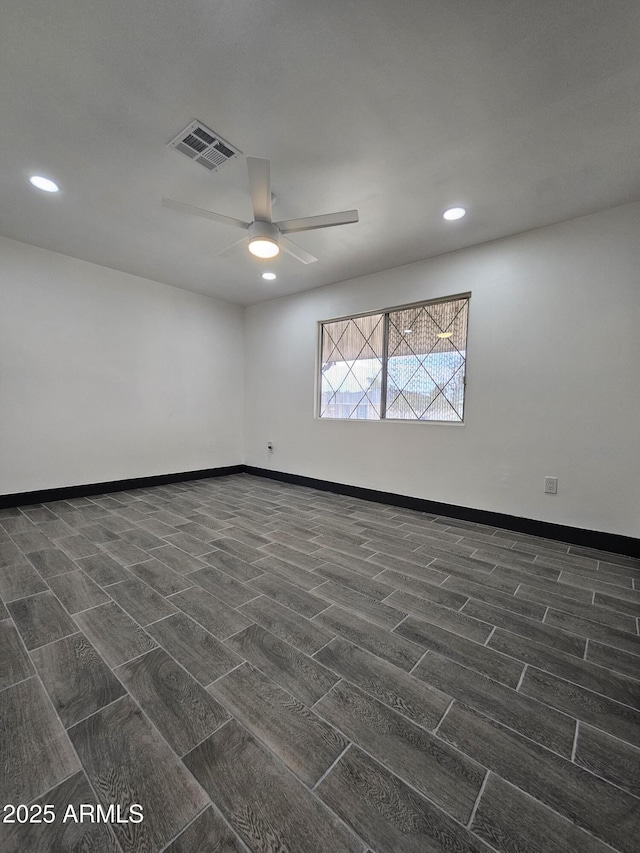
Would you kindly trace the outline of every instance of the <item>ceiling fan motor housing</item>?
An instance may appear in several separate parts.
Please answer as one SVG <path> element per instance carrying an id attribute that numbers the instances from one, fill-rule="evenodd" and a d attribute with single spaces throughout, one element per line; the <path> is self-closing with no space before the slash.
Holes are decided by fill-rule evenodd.
<path id="1" fill-rule="evenodd" d="M 262 220 L 256 220 L 249 225 L 248 232 L 249 236 L 251 239 L 255 238 L 268 239 L 278 242 L 280 232 L 276 224 L 274 223 Z"/>

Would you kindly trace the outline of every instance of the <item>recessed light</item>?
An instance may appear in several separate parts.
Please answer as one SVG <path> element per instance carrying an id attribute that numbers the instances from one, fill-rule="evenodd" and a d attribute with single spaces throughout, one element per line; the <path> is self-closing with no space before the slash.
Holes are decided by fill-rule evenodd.
<path id="1" fill-rule="evenodd" d="M 402 331 L 404 334 L 408 334 L 412 333 L 412 329 L 406 329 Z"/>
<path id="2" fill-rule="evenodd" d="M 444 220 L 452 221 L 460 219 L 466 215 L 466 209 L 462 207 L 453 207 L 444 211 L 443 216 Z"/>
<path id="3" fill-rule="evenodd" d="M 41 190 L 48 192 L 59 192 L 59 186 L 53 181 L 43 176 L 33 175 L 29 180 L 32 185 Z"/>
<path id="4" fill-rule="evenodd" d="M 449 331 L 447 332 L 442 332 L 437 334 L 437 337 L 442 339 L 446 339 L 452 337 L 453 333 L 453 332 Z"/>
<path id="5" fill-rule="evenodd" d="M 265 280 L 271 281 L 276 279 L 276 274 L 272 272 L 264 272 L 261 277 Z"/>

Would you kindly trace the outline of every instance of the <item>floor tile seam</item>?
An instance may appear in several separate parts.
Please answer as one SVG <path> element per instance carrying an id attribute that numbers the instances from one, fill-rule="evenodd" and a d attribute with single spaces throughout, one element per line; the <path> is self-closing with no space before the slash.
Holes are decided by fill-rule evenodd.
<path id="1" fill-rule="evenodd" d="M 595 840 L 613 853 L 621 853 L 620 849 L 611 845 L 611 844 L 575 822 L 573 819 L 558 811 L 553 807 L 542 801 L 501 775 L 491 771 L 501 782 L 516 790 L 520 794 L 537 804 L 539 806 L 552 812 L 554 815 Z M 485 844 L 484 839 L 481 839 Z"/>
<path id="2" fill-rule="evenodd" d="M 575 687 L 582 691 L 584 691 L 588 694 L 592 694 L 596 697 L 611 702 L 615 705 L 632 711 L 636 714 L 640 714 L 640 709 L 634 707 L 621 702 L 601 693 L 595 691 L 578 684 L 541 668 L 540 666 L 529 664 L 530 669 L 538 671 L 551 676 L 565 682 L 573 687 Z M 579 717 L 578 717 L 582 722 L 595 728 L 599 728 L 599 727 Z M 569 714 L 557 708 L 554 709 L 557 710 L 573 718 L 575 718 L 574 714 Z M 555 708 L 547 702 L 541 702 L 549 707 Z M 604 729 L 598 729 L 607 733 L 609 733 Z M 522 692 L 522 695 L 527 696 L 528 694 Z M 536 699 L 537 702 L 542 700 Z"/>
<path id="3" fill-rule="evenodd" d="M 633 636 L 637 636 L 634 632 L 626 630 L 602 621 L 594 616 L 589 609 L 593 607 L 598 608 L 601 606 L 579 601 L 575 599 L 567 599 L 566 603 L 570 605 L 582 605 L 581 613 L 577 614 L 568 609 L 563 609 L 564 602 L 547 606 L 552 610 L 588 621 L 597 623 L 598 625 L 607 627 L 627 633 Z M 624 614 L 605 608 L 601 608 L 607 610 L 607 614 L 622 616 L 633 620 L 637 618 L 630 614 Z M 516 601 L 523 601 L 538 604 L 534 599 L 528 598 L 524 595 L 515 596 Z M 543 607 L 547 605 L 540 604 L 539 606 Z M 592 618 L 588 618 L 590 614 Z"/>
<path id="4" fill-rule="evenodd" d="M 97 604 L 95 604 L 81 610 L 71 612 L 63 602 L 56 596 L 56 597 L 61 605 L 65 610 L 69 616 L 73 617 L 73 616 L 81 613 L 85 613 L 97 608 L 105 604 L 114 603 L 118 603 L 113 600 L 109 595 L 109 600 L 100 602 Z M 102 590 L 104 588 L 99 588 Z"/>
<path id="5" fill-rule="evenodd" d="M 414 671 L 421 663 L 429 653 L 431 649 L 426 649 L 419 659 L 418 660 L 411 668 L 408 672 L 409 675 L 413 675 Z"/>
<path id="6" fill-rule="evenodd" d="M 336 688 L 344 681 L 347 681 L 347 683 L 352 683 L 337 673 L 336 672 L 337 677 L 337 681 L 320 697 L 312 704 L 307 707 L 311 710 L 314 710 L 316 705 L 325 698 Z M 334 672 L 333 669 L 329 671 Z"/>
<path id="7" fill-rule="evenodd" d="M 620 608 L 617 608 L 607 603 L 601 603 L 599 604 L 595 602 L 595 595 L 606 595 L 606 593 L 602 593 L 594 592 L 594 601 L 593 606 L 603 608 L 614 614 L 624 615 L 633 619 L 637 618 L 636 614 Z M 615 599 L 622 604 L 636 604 L 635 600 L 631 602 L 621 599 Z M 637 605 L 640 609 L 640 600 Z"/>
<path id="8" fill-rule="evenodd" d="M 422 791 L 398 771 L 392 769 L 384 758 L 376 756 L 356 740 L 346 734 L 342 729 L 327 720 L 319 713 L 320 718 L 334 728 L 354 747 L 363 753 L 377 765 L 383 768 L 420 798 L 427 801 L 434 808 L 461 827 L 466 829 L 465 824 L 429 795 Z M 483 770 L 486 776 L 488 769 L 484 764 L 438 736 L 435 732 L 423 729 L 427 734 L 432 735 L 446 748 L 458 754 L 470 763 Z M 319 780 L 315 785 L 319 787 Z"/>
<path id="9" fill-rule="evenodd" d="M 450 635 L 455 639 L 463 641 L 463 647 L 465 642 L 471 643 L 480 649 L 483 648 L 488 651 L 509 659 L 520 665 L 525 665 L 527 661 L 523 661 L 499 649 L 486 645 L 488 640 L 482 643 L 477 640 L 473 639 L 431 622 L 427 619 L 419 617 L 412 617 L 420 621 L 425 623 L 429 626 L 433 627 Z M 455 661 L 449 654 L 445 654 L 441 652 L 436 653 Z M 414 640 L 408 640 L 415 644 L 424 647 L 422 643 Z M 398 637 L 405 639 L 401 634 L 397 634 Z M 413 614 L 409 614 L 405 619 L 410 618 Z M 430 646 L 426 646 L 427 650 L 432 650 Z M 468 666 L 465 668 L 474 669 L 474 667 Z M 490 636 L 490 638 L 496 629 L 494 626 L 494 630 Z M 395 633 L 395 629 L 391 633 Z"/>
<path id="10" fill-rule="evenodd" d="M 321 614 L 319 613 L 324 613 L 329 607 L 334 605 L 330 604 L 325 608 L 317 614 L 312 617 L 308 617 L 293 609 L 279 601 L 270 597 L 270 596 L 265 593 L 262 593 L 250 601 L 254 601 L 259 598 L 265 598 L 274 603 L 284 608 L 288 611 L 296 616 L 305 620 L 311 623 L 316 616 Z M 238 605 L 235 609 L 247 618 L 251 618 L 243 613 L 241 608 L 251 602 L 244 602 L 246 604 Z"/>
<path id="11" fill-rule="evenodd" d="M 486 646 L 497 629 L 520 638 L 536 642 L 560 653 L 566 654 L 579 660 L 582 656 L 573 654 L 555 646 L 544 642 L 543 640 L 534 640 L 525 634 L 519 633 L 520 626 L 510 628 L 506 628 L 502 625 L 496 624 L 469 614 L 464 614 L 478 621 L 488 625 L 493 625 L 494 629 L 485 642 Z M 487 605 L 504 612 L 508 617 L 513 615 L 517 618 L 521 618 L 531 622 L 534 629 L 543 625 L 546 627 L 549 633 L 549 638 L 561 640 L 565 637 L 576 637 L 579 639 L 588 639 L 582 636 L 548 624 L 525 616 L 521 614 L 513 614 L 512 612 L 494 605 Z"/>
<path id="12" fill-rule="evenodd" d="M 348 677 L 341 675 L 337 670 L 333 670 L 330 666 L 326 665 L 328 669 L 339 677 L 339 681 L 331 687 L 325 696 L 335 688 L 343 681 L 360 691 L 364 693 L 369 697 L 383 705 L 387 709 L 428 733 L 434 734 L 434 729 L 406 714 L 400 709 L 393 706 L 385 701 L 365 687 Z M 413 676 L 419 683 L 423 687 L 430 691 L 432 691 L 449 700 L 447 708 L 435 728 L 437 728 L 453 703 L 454 699 L 449 694 L 417 676 Z M 396 667 L 399 673 L 406 675 L 410 675 L 413 673 Z M 428 650 L 420 659 L 421 660 L 428 654 Z M 322 696 L 317 702 L 326 697 Z"/>
<path id="13" fill-rule="evenodd" d="M 72 741 L 67 728 L 62 720 L 58 711 L 55 706 L 51 697 L 48 692 L 40 675 L 34 661 L 29 657 L 34 669 L 34 673 L 33 678 L 37 679 L 41 690 L 63 733 L 63 741 L 66 742 L 77 762 L 77 768 L 72 775 L 81 770 L 85 775 L 97 802 L 101 801 L 96 797 L 96 792 L 85 771 L 84 765 Z M 25 652 L 29 655 L 28 650 L 18 631 L 19 638 L 23 646 Z M 36 799 L 40 797 L 40 794 Z"/>
<path id="14" fill-rule="evenodd" d="M 208 592 L 203 588 L 196 585 L 191 585 L 184 589 L 164 596 L 162 597 L 168 600 L 173 597 L 181 594 L 192 589 L 200 589 L 201 591 Z"/>
<path id="15" fill-rule="evenodd" d="M 329 601 L 326 606 L 316 613 L 313 617 L 309 617 L 285 604 L 281 601 L 264 592 L 259 592 L 259 594 L 255 596 L 251 600 L 236 606 L 234 609 L 239 610 L 239 608 L 261 597 L 265 597 L 278 604 L 285 607 L 293 612 L 297 613 L 301 617 L 305 619 L 312 619 L 316 616 L 321 614 L 325 612 L 334 602 Z M 301 587 L 287 581 L 283 582 L 288 583 L 302 593 L 306 593 L 311 591 L 305 590 Z M 324 598 L 318 599 L 320 603 L 328 600 Z M 260 578 L 255 578 L 253 580 L 257 580 Z"/>
<path id="16" fill-rule="evenodd" d="M 347 737 L 347 744 L 337 757 L 322 774 L 312 787 L 309 788 L 314 793 L 318 787 L 337 765 L 350 749 L 353 744 L 351 739 Z"/>
<path id="17" fill-rule="evenodd" d="M 640 795 L 633 792 L 614 781 L 599 774 L 577 759 L 575 762 L 575 766 L 599 780 L 605 783 L 610 787 L 615 789 L 625 796 L 630 797 L 638 801 L 636 808 L 640 808 Z"/>
<path id="18" fill-rule="evenodd" d="M 484 711 L 479 709 L 460 700 L 454 698 L 451 704 L 437 727 L 438 729 L 454 702 L 462 706 L 466 706 L 471 708 L 482 717 L 487 719 L 505 729 L 509 732 L 543 750 L 563 762 L 562 767 L 576 767 L 582 772 L 594 777 L 605 783 L 610 787 L 635 798 L 640 799 L 626 790 L 625 788 L 594 772 L 587 767 L 574 761 L 574 757 L 577 744 L 578 732 L 579 724 L 585 722 L 576 717 L 560 712 L 576 723 L 576 727 L 574 733 L 572 741 L 572 749 L 569 757 L 558 752 L 547 745 L 538 741 L 533 738 L 495 718 Z M 468 758 L 482 765 L 482 762 L 467 753 L 461 749 L 456 749 Z M 448 741 L 440 737 L 434 729 L 433 733 L 445 744 L 452 746 Z M 615 738 L 626 745 L 633 746 L 620 738 Z M 504 778 L 500 774 L 492 770 L 497 777 Z M 546 760 L 550 759 L 545 755 Z"/>
<path id="19" fill-rule="evenodd" d="M 395 610 L 402 615 L 401 620 L 393 627 L 397 627 L 409 614 L 390 604 L 385 604 L 384 598 L 381 600 L 375 599 L 350 587 L 344 586 L 338 582 L 330 579 L 326 579 L 323 584 L 313 588 L 315 590 L 327 583 L 332 583 L 346 590 L 366 599 L 368 603 L 375 605 L 384 605 L 388 608 Z M 344 608 L 353 610 L 355 615 L 360 615 L 361 610 L 351 604 L 345 604 L 330 598 L 325 594 L 319 593 L 322 599 L 328 601 L 330 605 L 335 604 Z M 389 593 L 385 598 L 387 598 L 393 593 Z M 386 627 L 383 624 L 379 627 Z M 311 593 L 313 590 L 309 590 Z"/>
<path id="20" fill-rule="evenodd" d="M 438 731 L 446 717 L 455 703 L 456 701 L 455 697 L 451 697 L 451 700 L 448 705 L 437 724 L 431 731 L 432 734 L 444 743 L 448 743 L 443 739 L 438 736 Z M 466 754 L 461 750 L 456 750 L 464 754 Z M 427 684 L 429 682 L 424 682 Z"/>
<path id="21" fill-rule="evenodd" d="M 628 708 L 640 713 L 640 702 L 637 707 L 613 698 L 607 694 L 594 690 L 545 668 L 541 663 L 533 663 L 516 658 L 512 658 L 520 663 L 558 678 L 582 690 L 586 690 L 599 696 L 609 699 L 617 704 Z M 578 657 L 574 657 L 576 662 L 588 663 L 590 665 L 606 672 L 611 676 L 622 678 L 628 678 L 634 683 L 637 679 L 615 670 L 612 671 L 610 667 L 596 663 L 591 660 L 584 660 Z M 487 647 L 491 650 L 504 654 L 507 654 L 499 650 L 492 647 Z M 596 670 L 594 677 L 598 675 Z"/>
<path id="22" fill-rule="evenodd" d="M 69 739 L 76 755 L 77 755 L 80 767 L 79 771 L 75 772 L 81 772 L 89 788 L 93 794 L 94 800 L 96 804 L 103 802 L 98 795 L 97 790 L 90 778 L 81 760 L 79 755 L 75 749 L 75 746 L 69 736 Z M 111 824 L 106 824 L 112 840 L 115 844 L 117 849 L 123 852 L 121 853 L 126 853 L 122 847 L 115 833 Z"/>
<path id="23" fill-rule="evenodd" d="M 576 723 L 572 745 L 571 756 L 570 761 L 575 764 L 575 757 L 577 746 L 579 734 L 580 720 L 576 718 Z"/>
<path id="24" fill-rule="evenodd" d="M 495 722 L 504 728 L 533 743 L 544 748 L 547 751 L 567 761 L 565 756 L 548 746 L 542 743 L 514 728 L 501 720 L 495 718 L 489 712 L 477 707 L 469 702 L 453 697 L 452 702 L 457 701 L 459 705 L 467 706 L 471 708 L 482 716 Z M 573 721 L 577 719 L 575 716 L 552 706 L 534 697 L 520 691 L 501 682 L 497 682 L 501 687 L 512 691 L 516 694 L 526 699 L 537 703 L 545 707 L 550 708 L 557 713 L 562 715 Z M 429 686 L 447 695 L 444 691 L 419 676 L 415 676 Z M 470 667 L 455 661 L 461 666 L 485 678 L 489 677 Z M 438 729 L 450 709 L 451 704 L 437 726 Z M 523 675 L 520 679 L 524 680 Z"/>
<path id="25" fill-rule="evenodd" d="M 208 809 L 212 809 L 217 816 L 231 832 L 233 838 L 235 843 L 239 843 L 242 853 L 253 853 L 244 843 L 240 836 L 233 828 L 222 812 L 213 801 L 211 797 L 207 794 L 208 801 L 200 811 L 181 828 L 179 832 L 157 851 L 157 853 L 165 853 L 177 839 L 191 827 Z"/>
<path id="26" fill-rule="evenodd" d="M 320 583 L 306 591 L 312 593 L 318 589 L 330 580 L 329 578 L 322 578 L 324 579 Z"/>
<path id="27" fill-rule="evenodd" d="M 112 600 L 111 602 L 106 602 L 89 609 L 94 610 L 112 603 L 129 618 L 133 622 L 135 626 L 145 634 L 150 641 L 155 643 L 157 648 L 159 644 L 146 629 L 147 625 L 155 624 L 160 621 L 183 612 L 179 610 L 166 616 L 152 622 L 143 625 L 136 619 L 116 601 Z M 90 644 L 109 668 L 113 671 L 118 667 L 124 664 L 143 656 L 149 652 L 155 650 L 152 648 L 147 650 L 126 661 L 123 661 L 114 667 L 108 662 L 106 658 L 91 640 L 84 630 L 79 626 L 79 631 L 83 634 Z"/>
<path id="28" fill-rule="evenodd" d="M 227 714 L 227 718 L 220 723 L 192 746 L 191 746 L 181 755 L 174 749 L 179 758 L 182 763 L 185 756 L 194 749 L 198 748 L 200 746 L 213 735 L 218 732 L 228 724 L 231 720 L 235 719 L 234 715 L 214 696 L 209 693 L 210 698 L 218 704 L 223 711 Z"/>
<path id="29" fill-rule="evenodd" d="M 35 651 L 39 651 L 42 649 L 73 636 L 75 636 L 79 633 L 83 633 L 81 629 L 76 625 L 76 630 L 48 642 L 32 648 L 27 650 L 29 655 Z M 16 624 L 16 630 L 19 635 L 23 640 L 20 630 Z"/>
<path id="30" fill-rule="evenodd" d="M 306 791 L 317 799 L 326 808 L 330 810 L 332 814 L 335 814 L 317 795 L 314 789 L 319 783 L 319 780 L 311 784 L 304 781 L 295 770 L 291 768 L 283 758 L 264 740 L 262 736 L 254 731 L 251 727 L 240 720 L 230 711 L 223 705 L 224 708 L 231 717 L 218 727 L 217 732 L 232 721 L 241 727 L 266 750 L 270 757 L 286 769 L 287 773 L 292 775 L 295 779 Z M 349 747 L 352 743 L 351 739 L 346 737 L 337 727 L 327 721 L 314 711 L 314 716 L 331 728 L 335 732 L 341 734 L 342 738 L 347 741 Z M 184 759 L 194 750 L 190 749 L 185 754 L 180 760 L 184 763 Z M 346 748 L 342 750 L 340 757 L 347 751 Z M 211 735 L 210 733 L 201 743 L 207 740 Z M 332 760 L 331 765 L 335 765 L 337 762 Z M 351 833 L 356 834 L 352 828 Z"/>
<path id="31" fill-rule="evenodd" d="M 175 615 L 175 613 L 169 613 L 164 617 L 160 617 L 144 624 L 137 618 L 124 606 L 116 599 L 112 597 L 111 602 L 103 602 L 105 604 L 114 603 L 134 621 L 138 626 L 144 630 L 147 625 L 160 621 L 170 615 Z M 164 596 L 151 587 L 139 578 L 132 576 L 132 578 L 110 585 L 110 587 L 115 586 L 130 580 L 138 580 L 142 583 L 156 595 L 167 602 L 172 597 L 196 587 L 188 587 L 176 593 L 173 593 L 168 596 Z M 96 605 L 93 609 L 102 605 Z M 180 612 L 179 608 L 176 612 Z M 173 602 L 168 603 L 173 604 Z"/>
<path id="32" fill-rule="evenodd" d="M 455 612 L 460 612 L 464 606 L 468 603 L 470 597 L 463 593 L 456 593 L 444 587 L 445 592 L 450 592 L 457 595 L 466 596 L 466 601 L 457 608 L 451 607 L 432 600 L 425 597 L 416 591 L 411 591 L 402 587 L 397 587 L 384 598 L 387 598 L 394 593 L 408 594 L 421 599 L 429 603 L 437 604 Z M 434 589 L 441 588 L 444 583 L 452 576 L 448 574 L 441 582 L 431 584 L 431 581 L 418 579 L 410 575 L 403 576 L 418 583 L 422 583 L 432 585 Z M 372 580 L 378 577 L 382 573 L 378 573 Z M 382 578 L 381 582 L 385 583 L 386 579 Z M 384 570 L 383 571 L 394 571 L 396 570 Z M 396 572 L 398 575 L 402 572 Z M 389 582 L 387 585 L 392 586 Z"/>
<path id="33" fill-rule="evenodd" d="M 362 850 L 366 851 L 368 846 L 365 841 L 361 838 L 353 827 L 349 824 L 320 797 L 316 790 L 304 783 L 286 763 L 283 759 L 274 752 L 249 729 L 238 721 L 236 721 L 256 740 L 262 745 L 272 759 L 279 765 L 283 767 L 286 775 L 290 775 L 294 778 L 322 809 L 328 813 L 338 825 L 344 828 L 350 836 L 359 841 L 362 845 Z M 319 786 L 319 781 L 314 784 Z"/>
<path id="34" fill-rule="evenodd" d="M 351 615 L 361 619 L 379 630 L 386 631 L 392 639 L 395 638 L 412 644 L 420 648 L 422 648 L 420 644 L 403 637 L 399 634 L 395 634 L 392 630 L 386 628 L 374 622 L 365 616 L 361 615 L 342 605 L 333 603 L 328 605 L 325 609 L 312 617 L 303 617 L 312 622 L 320 615 L 333 606 L 338 607 L 345 611 Z M 409 617 L 410 614 L 406 614 L 401 621 L 402 622 Z M 344 638 L 355 645 L 359 645 L 348 638 Z M 335 630 L 332 628 L 326 628 L 326 630 Z M 320 627 L 325 628 L 321 624 Z"/>
<path id="35" fill-rule="evenodd" d="M 61 785 L 67 782 L 72 778 L 79 773 L 83 774 L 86 778 L 86 775 L 82 766 L 80 768 L 71 772 L 71 773 L 58 782 L 53 785 L 42 794 L 37 795 L 25 803 L 25 805 L 30 806 L 36 803 L 36 800 L 43 799 L 53 792 Z"/>
<path id="36" fill-rule="evenodd" d="M 263 675 L 269 680 L 273 682 L 289 693 L 295 700 L 301 702 L 301 704 L 305 705 L 305 702 L 297 697 L 292 691 L 271 674 L 268 672 L 261 666 L 255 663 L 248 658 L 244 657 L 242 663 L 235 666 L 232 670 L 220 676 L 208 685 L 207 686 L 207 690 L 209 686 L 227 675 L 235 669 L 239 669 L 243 662 L 247 664 L 258 671 Z M 327 667 L 319 661 L 315 661 L 312 656 L 292 646 L 298 653 L 302 655 L 310 661 L 321 667 L 325 669 L 333 675 L 334 671 Z M 312 709 L 314 705 L 335 687 L 342 679 L 340 675 L 336 675 L 337 681 L 321 696 L 311 705 L 305 706 Z M 242 657 L 242 655 L 230 646 L 229 647 L 238 657 Z M 240 633 L 247 629 L 242 629 Z M 265 631 L 268 629 L 264 629 Z M 226 641 L 224 641 L 226 645 Z"/>
<path id="37" fill-rule="evenodd" d="M 50 579 L 55 577 L 59 577 L 63 576 L 67 574 L 71 574 L 77 571 L 83 571 L 83 568 L 77 564 L 72 568 L 65 571 L 50 575 L 44 576 L 40 571 L 34 564 L 30 563 L 44 581 L 46 582 Z M 69 557 L 68 559 L 72 560 L 75 565 L 76 561 Z"/>
<path id="38" fill-rule="evenodd" d="M 476 798 L 469 818 L 466 824 L 466 828 L 471 831 L 471 826 L 475 817 L 479 804 L 492 771 L 487 769 Z"/>
<path id="39" fill-rule="evenodd" d="M 638 668 L 635 675 L 632 675 L 620 668 L 616 664 L 608 663 L 601 663 L 588 656 L 584 661 L 594 666 L 597 666 L 608 671 L 614 677 L 618 676 L 627 679 L 631 679 L 633 687 L 635 682 L 640 682 L 640 663 L 640 659 L 638 662 Z M 637 657 L 634 653 L 628 652 L 623 649 L 617 649 L 613 647 L 607 647 L 612 651 L 633 657 Z M 640 683 L 638 687 L 640 690 Z"/>
<path id="40" fill-rule="evenodd" d="M 79 560 L 100 555 L 104 552 L 97 551 L 88 554 L 84 554 L 80 556 L 74 556 L 66 550 L 63 545 L 57 545 L 56 543 L 56 548 L 64 553 L 67 557 L 75 562 Z M 53 540 L 57 542 L 61 540 Z"/>
<path id="41" fill-rule="evenodd" d="M 0 595 L 0 599 L 8 609 L 8 605 L 11 604 L 28 599 L 33 598 L 46 593 L 49 592 L 55 595 L 44 579 L 42 578 L 43 581 L 46 585 L 46 589 L 41 590 L 37 592 L 33 593 L 13 599 L 6 599 L 1 596 Z"/>
<path id="42" fill-rule="evenodd" d="M 393 627 L 389 629 L 390 633 L 395 633 L 396 629 L 404 622 L 408 619 L 411 614 L 406 612 L 399 621 Z M 382 627 L 386 629 L 386 626 L 380 626 Z M 403 613 L 400 610 L 399 613 Z"/>
<path id="43" fill-rule="evenodd" d="M 634 593 L 633 585 L 628 587 L 618 584 L 614 584 L 607 581 L 585 575 L 578 575 L 579 579 L 584 578 L 584 583 L 588 584 L 593 581 L 611 588 L 604 590 L 598 589 L 594 586 L 592 590 L 588 585 L 581 586 L 573 580 L 562 579 L 562 575 L 571 574 L 576 573 L 566 570 L 562 570 L 559 577 L 556 582 L 562 586 L 567 586 L 588 591 L 601 593 L 616 598 L 620 598 L 622 601 L 635 600 L 634 598 L 628 599 L 621 597 L 621 593 Z"/>
<path id="44" fill-rule="evenodd" d="M 72 723 L 64 727 L 67 733 L 72 728 L 77 725 L 84 722 L 94 716 L 98 713 L 110 707 L 126 697 L 127 695 L 131 695 L 119 678 L 118 681 L 124 689 L 126 691 L 109 702 L 101 706 L 90 713 L 85 715 Z"/>
<path id="45" fill-rule="evenodd" d="M 176 759 L 176 761 L 182 763 L 181 758 L 158 727 L 146 712 L 139 702 L 123 683 L 115 672 L 114 673 L 124 688 L 126 693 L 116 699 L 70 726 L 65 730 L 68 735 L 69 730 L 99 714 L 107 707 L 114 705 L 128 698 L 135 706 L 145 721 L 158 736 L 167 747 Z M 84 770 L 84 764 L 80 761 L 81 766 Z M 95 802 L 100 802 L 99 797 Z"/>
<path id="46" fill-rule="evenodd" d="M 126 694 L 108 704 L 112 705 L 128 697 L 138 710 L 142 717 L 175 757 L 177 763 L 189 774 L 196 784 L 204 794 L 207 800 L 210 801 L 210 797 L 197 780 L 184 764 L 181 757 L 176 752 L 160 730 L 146 713 L 139 703 L 126 687 L 123 683 Z M 72 742 L 67 729 L 64 730 L 78 758 L 81 768 L 85 775 L 94 794 L 96 803 L 101 802 L 92 783 L 81 759 Z M 94 714 L 89 715 L 78 722 L 84 722 L 102 711 L 103 708 L 97 710 Z M 217 730 L 231 720 L 227 720 L 215 730 Z"/>
<path id="47" fill-rule="evenodd" d="M 24 683 L 34 678 L 37 674 L 37 671 L 34 665 L 34 671 L 29 675 L 24 678 L 19 679 L 18 681 L 11 683 L 0 689 L 0 694 L 4 693 L 12 688 Z"/>
<path id="48" fill-rule="evenodd" d="M 258 598 L 265 597 L 265 594 L 259 592 L 257 595 L 237 605 L 228 605 L 231 607 L 236 610 L 237 610 L 245 604 L 247 604 L 257 600 Z"/>
<path id="49" fill-rule="evenodd" d="M 239 669 L 246 664 L 253 666 L 246 658 L 242 658 L 241 661 L 230 669 L 218 676 L 206 685 L 204 688 L 208 693 L 210 687 L 236 670 Z"/>
<path id="50" fill-rule="evenodd" d="M 497 625 L 492 625 L 491 630 L 484 642 L 483 645 L 488 648 L 489 647 L 488 645 L 490 641 L 497 629 Z M 490 624 L 492 623 L 488 623 L 486 624 Z"/>
<path id="51" fill-rule="evenodd" d="M 528 665 L 529 664 L 525 663 L 522 672 L 518 681 L 518 683 L 515 688 L 515 692 L 518 693 L 520 692 L 520 687 L 521 687 L 524 680 L 525 674 L 527 670 Z M 523 695 L 525 694 L 520 694 Z"/>
<path id="52" fill-rule="evenodd" d="M 400 542 L 409 541 L 416 546 L 413 548 L 406 549 L 401 546 L 396 546 L 399 554 L 388 554 L 387 556 L 394 556 L 398 559 L 403 559 L 400 554 L 405 553 L 412 555 L 416 555 L 419 548 L 424 547 L 421 543 L 415 543 L 414 540 L 408 540 L 405 536 L 399 540 Z M 383 533 L 381 536 L 369 537 L 365 539 L 360 545 L 355 547 L 361 547 L 366 550 L 378 552 L 378 548 L 381 538 L 383 541 L 385 537 Z M 392 541 L 386 543 L 386 547 L 393 548 L 395 543 Z"/>

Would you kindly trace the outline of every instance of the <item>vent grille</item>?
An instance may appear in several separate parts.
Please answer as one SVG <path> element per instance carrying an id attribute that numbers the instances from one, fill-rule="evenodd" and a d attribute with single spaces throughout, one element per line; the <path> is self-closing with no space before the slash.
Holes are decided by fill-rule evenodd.
<path id="1" fill-rule="evenodd" d="M 193 120 L 184 130 L 168 143 L 168 146 L 173 148 L 210 171 L 215 171 L 221 166 L 241 153 L 239 149 L 234 147 L 198 120 Z"/>

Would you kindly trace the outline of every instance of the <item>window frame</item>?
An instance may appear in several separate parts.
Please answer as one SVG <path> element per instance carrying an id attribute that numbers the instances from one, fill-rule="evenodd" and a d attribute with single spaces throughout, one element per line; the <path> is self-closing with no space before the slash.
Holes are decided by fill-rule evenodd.
<path id="1" fill-rule="evenodd" d="M 342 315 L 317 321 L 317 337 L 314 394 L 314 419 L 322 422 L 345 423 L 360 423 L 424 424 L 454 426 L 464 426 L 466 421 L 467 407 L 466 391 L 467 381 L 469 324 L 470 305 L 472 293 L 469 291 L 431 299 L 406 303 L 385 308 Z M 446 420 L 411 418 L 394 418 L 386 416 L 386 401 L 387 381 L 389 314 L 400 311 L 432 305 L 446 303 L 462 299 L 467 300 L 467 332 L 465 345 L 463 391 L 463 405 L 462 418 L 458 420 Z M 384 315 L 384 339 L 381 378 L 381 412 L 379 418 L 353 418 L 321 417 L 322 400 L 322 369 L 323 325 L 346 320 L 352 320 L 375 315 Z"/>

